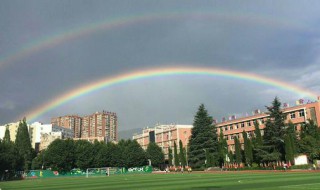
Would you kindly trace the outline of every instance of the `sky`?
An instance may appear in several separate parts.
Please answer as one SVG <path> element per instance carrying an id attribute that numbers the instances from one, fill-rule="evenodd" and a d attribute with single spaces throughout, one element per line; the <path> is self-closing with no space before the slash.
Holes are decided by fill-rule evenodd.
<path id="1" fill-rule="evenodd" d="M 0 8 L 0 125 L 17 121 L 36 109 L 49 103 L 71 91 L 99 80 L 150 69 L 174 67 L 217 68 L 229 71 L 250 73 L 283 82 L 320 94 L 320 22 L 319 1 L 224 1 L 202 0 L 192 1 L 166 0 L 162 1 L 154 0 L 58 0 L 54 1 L 44 0 L 30 1 L 2 0 Z M 293 106 L 297 99 L 314 100 L 299 93 L 289 91 L 279 87 L 241 79 L 221 76 L 191 75 L 169 75 L 128 81 L 97 90 L 72 99 L 31 119 L 49 124 L 52 117 L 74 114 L 85 115 L 104 110 L 118 113 L 119 131 L 130 129 L 151 127 L 157 124 L 192 124 L 199 105 L 203 103 L 211 116 L 219 121 L 223 117 L 227 118 L 232 115 L 239 117 L 250 114 L 257 109 L 265 110 L 265 106 L 269 105 L 276 96 L 283 102 Z"/>

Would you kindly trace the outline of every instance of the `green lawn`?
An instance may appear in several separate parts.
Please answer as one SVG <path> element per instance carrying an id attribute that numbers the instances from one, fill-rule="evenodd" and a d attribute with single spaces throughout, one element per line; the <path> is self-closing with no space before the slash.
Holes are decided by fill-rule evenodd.
<path id="1" fill-rule="evenodd" d="M 294 189 L 298 190 L 303 189 L 320 189 L 320 173 L 281 172 L 269 173 L 227 172 L 220 173 L 205 173 L 179 174 L 156 174 L 118 175 L 98 177 L 91 177 L 87 178 L 81 177 L 56 178 L 46 179 L 38 179 L 17 181 L 5 182 L 0 182 L 0 186 L 1 190 L 19 189 L 32 190 L 80 190 L 85 189 L 89 190 L 106 189 L 123 189 L 157 189 L 161 190 L 170 189 L 197 189 L 201 190 L 218 189 L 235 189 L 239 190 L 244 189 L 258 189 L 263 190 L 268 189 L 273 190 L 277 189 L 281 190 Z"/>

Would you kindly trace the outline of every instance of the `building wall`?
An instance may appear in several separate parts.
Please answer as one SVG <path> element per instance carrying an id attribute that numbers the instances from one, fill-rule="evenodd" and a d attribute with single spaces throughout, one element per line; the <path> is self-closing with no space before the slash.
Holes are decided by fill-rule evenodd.
<path id="1" fill-rule="evenodd" d="M 118 139 L 118 122 L 116 113 L 102 111 L 104 112 L 97 112 L 93 114 L 88 116 L 84 116 L 82 119 L 82 124 L 81 128 L 82 134 L 81 138 L 96 137 L 102 137 L 107 138 L 107 141 L 117 141 Z"/>
<path id="2" fill-rule="evenodd" d="M 53 118 L 51 120 L 52 126 L 61 126 L 70 129 L 74 131 L 75 138 L 79 138 L 100 137 L 107 138 L 108 141 L 118 141 L 118 122 L 116 113 L 103 111 L 104 112 L 97 112 L 90 115 L 85 116 L 81 117 L 77 115 L 70 115 Z"/>
<path id="3" fill-rule="evenodd" d="M 10 134 L 10 138 L 12 142 L 13 141 L 14 142 L 16 138 L 17 130 L 18 132 L 19 122 L 15 122 L 17 123 L 9 123 L 2 126 L 0 126 L 0 139 L 4 139 L 3 138 L 5 134 L 6 127 L 8 126 Z"/>
<path id="4" fill-rule="evenodd" d="M 48 147 L 54 140 L 58 139 L 62 139 L 63 135 L 62 136 L 62 132 L 48 132 L 50 133 L 45 133 L 41 134 L 41 142 L 39 148 L 40 152 L 41 151 L 48 148 Z"/>
<path id="5" fill-rule="evenodd" d="M 258 112 L 254 115 L 245 117 L 226 121 L 216 124 L 218 135 L 222 130 L 224 136 L 227 140 L 229 150 L 233 151 L 235 150 L 234 145 L 234 139 L 233 141 L 234 135 L 238 137 L 241 143 L 243 143 L 243 139 L 242 134 L 243 131 L 247 132 L 249 139 L 254 135 L 254 121 L 257 121 L 259 124 L 259 128 L 263 134 L 265 126 L 265 122 L 269 115 L 266 113 L 262 113 Z M 320 122 L 320 103 L 319 101 L 313 102 L 305 104 L 301 104 L 290 107 L 286 107 L 281 110 L 287 115 L 286 122 L 288 123 L 290 120 L 295 126 L 295 128 L 298 132 L 301 128 L 301 125 L 305 124 L 308 119 L 313 119 L 318 125 Z"/>
<path id="6" fill-rule="evenodd" d="M 75 138 L 79 138 L 81 135 L 81 126 L 82 118 L 80 116 L 76 115 L 66 115 L 68 116 L 64 116 L 56 117 L 51 119 L 51 124 L 54 126 L 60 126 L 68 129 L 72 129 L 74 132 Z"/>
<path id="7" fill-rule="evenodd" d="M 135 140 L 142 146 L 142 148 L 146 150 L 150 141 L 149 142 L 150 137 L 149 135 L 151 131 L 154 131 L 155 139 L 155 144 L 156 142 L 159 147 L 161 147 L 164 153 L 166 158 L 168 157 L 168 148 L 169 146 L 172 150 L 174 146 L 174 142 L 176 142 L 178 151 L 179 153 L 179 141 L 181 140 L 184 148 L 185 147 L 186 147 L 189 141 L 189 139 L 191 135 L 191 131 L 193 127 L 192 125 L 158 125 L 153 128 L 148 128 L 143 130 L 141 134 L 134 135 L 133 138 Z"/>

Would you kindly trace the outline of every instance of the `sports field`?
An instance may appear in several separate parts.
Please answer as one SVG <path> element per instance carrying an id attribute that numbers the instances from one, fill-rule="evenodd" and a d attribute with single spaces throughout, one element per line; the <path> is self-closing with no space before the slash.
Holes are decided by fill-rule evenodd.
<path id="1" fill-rule="evenodd" d="M 0 186 L 1 190 L 19 189 L 32 190 L 81 190 L 85 189 L 90 190 L 105 189 L 109 189 L 113 190 L 118 189 L 159 189 L 163 190 L 167 189 L 171 189 L 175 190 L 180 189 L 197 189 L 201 190 L 218 189 L 258 189 L 262 190 L 269 189 L 271 190 L 278 189 L 284 190 L 289 189 L 320 189 L 320 173 L 316 172 L 274 172 L 260 173 L 238 172 L 199 173 L 194 173 L 188 174 L 189 173 L 166 174 L 148 174 L 126 175 L 118 175 L 86 178 L 80 177 L 41 179 L 5 182 L 0 182 Z"/>

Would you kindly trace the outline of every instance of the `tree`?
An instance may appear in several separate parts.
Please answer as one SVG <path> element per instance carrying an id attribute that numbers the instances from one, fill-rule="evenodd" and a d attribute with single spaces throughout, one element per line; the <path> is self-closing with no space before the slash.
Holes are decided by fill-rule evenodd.
<path id="1" fill-rule="evenodd" d="M 126 161 L 126 165 L 125 166 L 129 168 L 129 167 L 133 167 L 142 166 L 146 165 L 147 161 L 146 154 L 145 152 L 140 145 L 136 140 L 127 140 L 128 144 L 125 148 Z"/>
<path id="2" fill-rule="evenodd" d="M 182 142 L 180 139 L 179 144 L 179 159 L 181 163 L 182 166 L 186 166 L 186 159 L 185 148 L 184 150 Z"/>
<path id="3" fill-rule="evenodd" d="M 49 145 L 46 151 L 44 158 L 49 167 L 50 167 L 54 170 L 57 170 L 61 172 L 67 172 L 74 168 L 75 168 L 76 157 L 75 156 L 75 144 L 73 140 L 69 139 L 66 140 L 56 139 Z"/>
<path id="4" fill-rule="evenodd" d="M 6 128 L 5 133 L 3 140 L 4 143 L 10 143 L 11 141 L 9 127 L 7 124 Z"/>
<path id="5" fill-rule="evenodd" d="M 313 120 L 308 120 L 308 122 L 304 125 L 302 125 L 302 128 L 300 134 L 300 139 L 298 143 L 299 145 L 299 152 L 302 153 L 306 154 L 308 157 L 309 161 L 313 161 L 315 159 L 320 159 L 320 132 L 318 127 L 314 122 Z"/>
<path id="6" fill-rule="evenodd" d="M 81 169 L 84 170 L 88 168 L 93 167 L 93 158 L 98 155 L 96 154 L 94 154 L 93 151 L 94 149 L 93 144 L 85 140 L 77 140 L 79 141 L 75 141 L 74 146 L 75 144 L 75 165 L 76 167 Z"/>
<path id="7" fill-rule="evenodd" d="M 174 143 L 174 164 L 175 166 L 179 166 L 179 162 L 180 162 L 177 151 L 177 146 L 175 140 Z"/>
<path id="8" fill-rule="evenodd" d="M 240 142 L 236 136 L 234 137 L 235 149 L 235 162 L 239 164 L 243 161 L 242 160 L 241 147 Z"/>
<path id="9" fill-rule="evenodd" d="M 207 150 L 213 157 L 213 161 L 214 165 L 218 165 L 218 160 L 219 156 L 218 149 L 218 140 L 215 126 L 213 125 L 213 121 L 212 117 L 209 116 L 208 113 L 203 104 L 201 104 L 194 118 L 193 127 L 191 132 L 191 136 L 189 144 L 189 157 L 190 165 L 195 168 L 199 168 L 203 167 L 205 163 L 203 162 L 206 160 L 205 151 L 202 150 Z"/>
<path id="10" fill-rule="evenodd" d="M 251 165 L 253 160 L 253 154 L 252 145 L 250 139 L 249 140 L 247 134 L 244 130 L 242 133 L 244 141 L 244 152 L 245 162 L 247 165 Z"/>
<path id="11" fill-rule="evenodd" d="M 227 161 L 226 158 L 226 157 L 228 153 L 228 147 L 227 142 L 223 135 L 222 131 L 220 131 L 219 140 L 219 165 L 221 166 Z"/>
<path id="12" fill-rule="evenodd" d="M 146 149 L 147 158 L 151 160 L 152 166 L 157 167 L 161 168 L 160 167 L 160 165 L 164 163 L 164 154 L 161 148 L 162 147 L 159 147 L 156 143 L 152 142 L 151 141 L 148 145 L 147 150 Z"/>
<path id="13" fill-rule="evenodd" d="M 263 146 L 261 150 L 259 150 L 258 154 L 262 159 L 265 162 L 272 162 L 281 160 L 285 160 L 285 148 L 284 144 L 285 124 L 286 114 L 283 113 L 280 108 L 281 104 L 277 97 L 272 101 L 272 105 L 273 106 L 267 107 L 269 115 L 265 125 L 266 125 L 264 132 L 263 142 Z"/>
<path id="14" fill-rule="evenodd" d="M 172 150 L 169 146 L 168 149 L 168 160 L 169 166 L 172 166 L 173 165 L 172 161 L 173 159 Z"/>
<path id="15" fill-rule="evenodd" d="M 21 169 L 27 170 L 31 168 L 31 165 L 33 157 L 33 151 L 28 131 L 28 128 L 25 117 L 22 122 L 20 121 L 18 129 L 16 136 L 15 144 L 17 148 L 18 152 L 18 153 L 23 159 L 23 168 L 18 168 Z"/>
<path id="16" fill-rule="evenodd" d="M 255 135 L 253 139 L 253 143 L 254 147 L 261 147 L 263 145 L 263 141 L 260 128 L 259 129 L 259 125 L 257 121 L 255 119 L 254 123 L 254 127 L 255 127 L 254 133 Z"/>
<path id="17" fill-rule="evenodd" d="M 294 155 L 293 151 L 291 138 L 290 135 L 286 135 L 285 138 L 285 155 L 286 161 L 291 161 L 289 162 L 294 163 Z"/>

